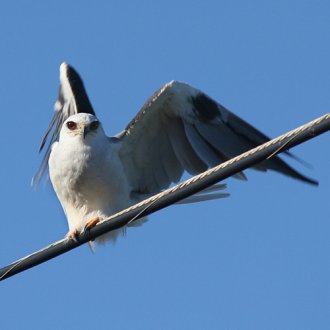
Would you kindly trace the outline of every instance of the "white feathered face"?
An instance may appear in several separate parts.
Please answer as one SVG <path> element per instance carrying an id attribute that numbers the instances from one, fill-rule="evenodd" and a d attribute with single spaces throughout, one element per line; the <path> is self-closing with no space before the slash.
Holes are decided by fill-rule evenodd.
<path id="1" fill-rule="evenodd" d="M 80 113 L 69 117 L 64 123 L 62 127 L 60 135 L 60 140 L 66 137 L 70 137 L 79 136 L 85 139 L 89 136 L 97 135 L 102 130 L 101 125 L 98 119 L 93 115 L 84 113 Z"/>

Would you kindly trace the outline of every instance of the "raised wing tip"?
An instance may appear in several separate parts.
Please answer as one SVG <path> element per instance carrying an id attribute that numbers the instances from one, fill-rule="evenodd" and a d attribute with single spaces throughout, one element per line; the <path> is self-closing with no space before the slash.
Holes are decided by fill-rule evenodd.
<path id="1" fill-rule="evenodd" d="M 72 78 L 82 80 L 80 76 L 76 70 L 75 70 L 73 66 L 72 66 L 66 62 L 62 62 L 60 66 L 60 80 L 63 81 L 63 79 L 70 79 L 68 78 L 72 76 Z"/>
<path id="2" fill-rule="evenodd" d="M 60 70 L 61 70 L 68 66 L 69 65 L 65 62 L 62 62 L 60 66 Z"/>
<path id="3" fill-rule="evenodd" d="M 68 115 L 75 113 L 89 113 L 95 115 L 92 105 L 89 99 L 83 83 L 82 79 L 77 71 L 72 66 L 65 62 L 60 65 L 60 84 L 61 84 L 59 96 L 57 101 L 55 104 L 55 111 L 62 111 L 65 101 L 70 102 L 73 107 L 72 111 Z"/>
<path id="4" fill-rule="evenodd" d="M 69 66 L 66 62 L 62 62 L 64 63 L 61 63 L 60 67 L 59 71 L 60 69 L 60 76 L 61 78 L 67 75 L 67 71 Z"/>
<path id="5" fill-rule="evenodd" d="M 64 79 L 69 79 L 69 76 L 74 76 L 75 80 L 76 79 L 82 80 L 81 79 L 77 71 L 70 65 L 66 62 L 62 62 L 60 66 L 60 80 L 63 82 Z M 78 77 L 80 78 L 77 78 Z"/>

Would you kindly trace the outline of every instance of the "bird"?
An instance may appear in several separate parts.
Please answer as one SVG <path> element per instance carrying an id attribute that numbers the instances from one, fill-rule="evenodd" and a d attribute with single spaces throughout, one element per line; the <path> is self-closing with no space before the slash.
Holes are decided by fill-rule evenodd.
<path id="1" fill-rule="evenodd" d="M 38 151 L 46 150 L 39 169 L 33 179 L 35 186 L 40 183 L 48 166 L 51 182 L 67 218 L 69 230 L 66 238 L 76 240 L 80 233 L 91 228 L 104 219 L 130 206 L 167 188 L 181 179 L 184 172 L 195 175 L 270 140 L 267 136 L 217 102 L 205 93 L 185 83 L 174 80 L 164 85 L 149 98 L 138 113 L 119 134 L 108 137 L 105 133 L 102 122 L 97 117 L 79 73 L 70 65 L 64 62 L 60 66 L 60 87 L 58 97 L 54 107 L 55 112 Z M 278 156 L 274 156 L 252 167 L 260 171 L 272 170 L 312 185 L 318 185 L 317 181 L 301 174 Z M 103 235 L 96 239 L 96 243 L 115 242 L 118 236 L 125 233 L 125 227 Z M 219 193 L 214 195 L 202 195 L 195 201 L 226 197 L 227 193 Z M 144 218 L 131 223 L 131 225 L 141 225 L 147 220 Z M 237 179 L 246 180 L 246 175 L 242 172 L 235 175 Z M 214 190 L 221 190 L 227 186 L 220 184 Z M 288 150 L 287 155 L 296 158 Z"/>

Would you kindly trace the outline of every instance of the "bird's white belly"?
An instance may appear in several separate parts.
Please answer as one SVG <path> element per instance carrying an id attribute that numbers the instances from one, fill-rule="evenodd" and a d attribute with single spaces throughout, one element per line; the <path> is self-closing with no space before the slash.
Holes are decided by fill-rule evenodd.
<path id="1" fill-rule="evenodd" d="M 120 163 L 115 153 L 99 151 L 85 145 L 75 145 L 72 149 L 67 146 L 63 151 L 58 144 L 52 152 L 50 159 L 50 178 L 67 217 L 70 231 L 76 230 L 81 231 L 89 220 L 95 217 L 103 219 L 132 204 L 129 197 L 129 187 Z"/>

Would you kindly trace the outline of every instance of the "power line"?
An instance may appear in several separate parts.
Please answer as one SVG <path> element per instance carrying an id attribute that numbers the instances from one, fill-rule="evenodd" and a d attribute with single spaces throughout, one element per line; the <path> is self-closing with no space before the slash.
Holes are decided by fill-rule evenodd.
<path id="1" fill-rule="evenodd" d="M 311 122 L 297 128 L 266 143 L 225 162 L 164 191 L 114 215 L 98 224 L 90 230 L 79 235 L 77 242 L 72 240 L 63 239 L 48 246 L 11 264 L 0 269 L 0 280 L 3 280 L 16 274 L 53 258 L 79 246 L 106 233 L 119 228 L 137 219 L 148 215 L 177 202 L 207 188 L 212 185 L 275 155 L 315 137 L 325 132 L 330 130 L 330 113 L 318 118 Z"/>

